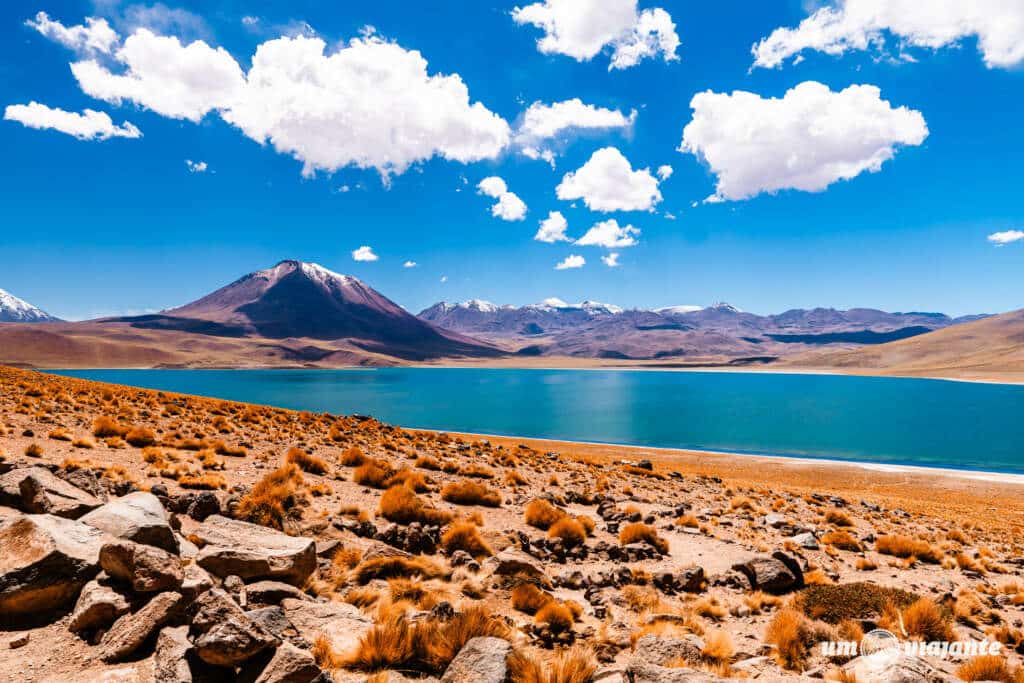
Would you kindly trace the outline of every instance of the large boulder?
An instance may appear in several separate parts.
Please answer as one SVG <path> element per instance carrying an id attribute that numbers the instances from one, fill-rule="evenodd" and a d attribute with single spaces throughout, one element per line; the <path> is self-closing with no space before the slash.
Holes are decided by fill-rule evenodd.
<path id="1" fill-rule="evenodd" d="M 504 683 L 508 676 L 507 658 L 511 652 L 511 645 L 507 640 L 493 637 L 476 637 L 468 641 L 450 663 L 441 679 L 441 683 L 459 683 L 471 681 L 475 683 Z"/>
<path id="2" fill-rule="evenodd" d="M 145 545 L 122 540 L 116 540 L 104 544 L 100 550 L 99 561 L 101 566 L 107 574 L 116 579 L 129 583 L 134 591 L 144 593 L 179 590 L 183 584 L 184 574 L 179 558 L 153 546 Z"/>
<path id="3" fill-rule="evenodd" d="M 803 572 L 796 559 L 782 552 L 776 552 L 769 556 L 758 556 L 733 566 L 734 569 L 744 574 L 749 582 L 751 590 L 759 590 L 778 595 L 803 588 L 804 584 Z"/>
<path id="4" fill-rule="evenodd" d="M 545 572 L 541 563 L 531 556 L 521 551 L 508 548 L 489 558 L 484 562 L 483 569 L 486 575 L 505 578 L 520 577 L 537 580 L 546 585 L 550 585 L 550 580 Z"/>
<path id="5" fill-rule="evenodd" d="M 191 536 L 203 545 L 196 560 L 199 565 L 220 578 L 236 575 L 246 580 L 263 579 L 276 579 L 295 585 L 302 585 L 316 568 L 315 542 L 311 539 L 291 536 L 261 526 L 213 515 L 196 528 Z"/>
<path id="6" fill-rule="evenodd" d="M 958 680 L 939 671 L 926 661 L 918 657 L 893 651 L 861 656 L 848 662 L 843 668 L 848 680 L 867 681 L 874 683 L 946 683 Z"/>
<path id="7" fill-rule="evenodd" d="M 179 554 L 179 543 L 168 521 L 166 511 L 158 498 L 151 493 L 139 491 L 113 500 L 83 516 L 79 521 L 102 530 L 117 538 L 157 547 L 174 554 Z"/>
<path id="8" fill-rule="evenodd" d="M 238 666 L 269 648 L 278 647 L 279 640 L 246 615 L 239 605 L 222 589 L 212 589 L 201 595 L 195 602 L 195 615 L 192 620 L 190 631 L 193 636 L 196 653 L 201 660 L 212 665 L 226 667 Z"/>
<path id="9" fill-rule="evenodd" d="M 339 655 L 349 654 L 358 644 L 359 640 L 373 625 L 372 619 L 365 615 L 356 607 L 347 603 L 320 603 L 286 598 L 281 604 L 286 616 L 306 641 L 313 644 L 321 634 L 325 636 L 333 651 Z"/>
<path id="10" fill-rule="evenodd" d="M 80 633 L 108 627 L 119 618 L 130 611 L 130 605 L 125 597 L 107 585 L 94 580 L 88 583 L 82 590 L 72 612 L 68 627 L 71 632 Z"/>
<path id="11" fill-rule="evenodd" d="M 323 673 L 310 653 L 300 649 L 288 643 L 284 643 L 268 658 L 265 654 L 244 666 L 237 680 L 241 683 L 311 683 L 317 680 Z"/>
<path id="12" fill-rule="evenodd" d="M 71 605 L 84 585 L 99 573 L 99 551 L 107 537 L 103 532 L 76 521 L 45 515 L 24 515 L 17 513 L 0 518 L 0 622 L 13 625 Z"/>
<path id="13" fill-rule="evenodd" d="M 102 501 L 89 493 L 78 488 L 59 478 L 46 469 L 38 467 L 16 469 L 0 476 L 0 505 L 15 508 L 28 513 L 39 514 L 50 514 L 65 518 L 76 519 L 102 505 Z"/>
<path id="14" fill-rule="evenodd" d="M 169 628 L 164 628 L 160 633 L 157 639 L 153 659 L 153 677 L 154 683 L 193 683 L 194 679 L 190 667 L 188 659 L 192 646 L 187 634 L 188 628 L 184 626 Z"/>
<path id="15" fill-rule="evenodd" d="M 673 660 L 684 660 L 690 662 L 701 662 L 703 644 L 697 636 L 689 635 L 681 638 L 660 636 L 650 634 L 642 637 L 636 642 L 633 656 L 635 660 L 649 664 L 664 665 Z"/>
<path id="16" fill-rule="evenodd" d="M 137 650 L 162 627 L 176 617 L 183 606 L 184 600 L 183 596 L 176 592 L 170 591 L 157 595 L 139 611 L 133 614 L 127 614 L 116 621 L 100 642 L 100 659 L 105 662 L 114 662 L 123 660 Z"/>

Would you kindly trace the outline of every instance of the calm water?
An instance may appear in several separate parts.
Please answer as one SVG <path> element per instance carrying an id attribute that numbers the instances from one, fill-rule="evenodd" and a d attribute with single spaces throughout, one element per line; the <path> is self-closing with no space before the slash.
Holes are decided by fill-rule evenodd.
<path id="1" fill-rule="evenodd" d="M 1024 386 L 976 384 L 935 380 L 794 375 L 636 371 L 399 368 L 372 370 L 113 370 L 59 371 L 67 375 L 142 387 L 336 414 L 361 413 L 407 427 L 650 446 L 691 448 L 1015 472 L 1024 471 Z"/>

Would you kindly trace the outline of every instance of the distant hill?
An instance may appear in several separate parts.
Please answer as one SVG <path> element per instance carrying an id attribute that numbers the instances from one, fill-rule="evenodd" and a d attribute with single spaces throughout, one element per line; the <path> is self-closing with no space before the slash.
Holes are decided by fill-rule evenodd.
<path id="1" fill-rule="evenodd" d="M 948 327 L 911 338 L 876 346 L 851 350 L 829 350 L 805 353 L 783 361 L 782 365 L 794 368 L 807 368 L 876 374 L 951 377 L 970 379 L 1004 379 L 1016 375 L 1018 379 L 1024 380 L 1024 309 Z"/>
<path id="2" fill-rule="evenodd" d="M 442 330 L 414 316 L 354 277 L 334 273 L 320 266 L 296 261 L 282 261 L 272 268 L 254 272 L 194 302 L 162 313 L 45 326 L 11 325 L 0 327 L 0 362 L 47 367 L 124 366 L 180 366 L 379 365 L 453 357 L 491 357 L 503 354 L 493 346 L 451 331 Z"/>
<path id="3" fill-rule="evenodd" d="M 0 288 L 0 322 L 57 322 L 59 319 Z"/>
<path id="4" fill-rule="evenodd" d="M 777 315 L 762 316 L 746 312 L 724 302 L 709 306 L 675 306 L 649 310 L 625 310 L 617 306 L 587 301 L 576 305 L 554 300 L 519 307 L 472 300 L 457 304 L 442 302 L 423 310 L 418 317 L 443 328 L 493 341 L 524 355 L 657 360 L 669 358 L 694 359 L 717 357 L 759 359 L 785 357 L 817 346 L 852 346 L 879 344 L 929 332 L 962 322 L 939 313 L 892 313 L 871 309 L 793 309 Z"/>

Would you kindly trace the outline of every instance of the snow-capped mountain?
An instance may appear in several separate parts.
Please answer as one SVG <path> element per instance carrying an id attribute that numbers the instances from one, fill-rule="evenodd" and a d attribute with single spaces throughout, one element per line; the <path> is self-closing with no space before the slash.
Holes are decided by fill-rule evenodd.
<path id="1" fill-rule="evenodd" d="M 0 322 L 56 322 L 60 320 L 40 309 L 0 288 Z"/>

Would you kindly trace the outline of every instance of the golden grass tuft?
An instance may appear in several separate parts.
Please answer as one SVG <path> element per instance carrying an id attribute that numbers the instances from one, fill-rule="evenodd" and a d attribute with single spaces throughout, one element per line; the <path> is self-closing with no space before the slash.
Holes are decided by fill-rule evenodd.
<path id="1" fill-rule="evenodd" d="M 649 525 L 637 522 L 626 526 L 621 529 L 619 536 L 619 541 L 620 545 L 626 545 L 634 543 L 647 543 L 656 549 L 663 555 L 668 554 L 669 550 L 668 542 L 660 537 L 654 527 Z"/>
<path id="2" fill-rule="evenodd" d="M 367 460 L 365 455 L 357 446 L 352 446 L 343 451 L 340 460 L 341 465 L 348 467 L 357 467 L 364 464 Z"/>
<path id="3" fill-rule="evenodd" d="M 239 501 L 237 517 L 246 521 L 281 530 L 288 513 L 299 502 L 299 488 L 303 481 L 299 468 L 293 464 L 287 464 L 266 475 L 253 486 L 252 490 Z"/>
<path id="4" fill-rule="evenodd" d="M 441 499 L 457 505 L 479 505 L 489 507 L 499 507 L 501 503 L 501 497 L 500 493 L 478 482 L 467 480 L 459 482 L 453 482 L 444 486 L 441 492 Z"/>
<path id="5" fill-rule="evenodd" d="M 539 625 L 546 625 L 553 634 L 559 634 L 571 630 L 575 622 L 573 611 L 565 604 L 552 599 L 537 610 L 535 617 L 535 622 Z"/>
<path id="6" fill-rule="evenodd" d="M 441 538 L 441 545 L 449 556 L 457 550 L 463 550 L 478 560 L 493 555 L 493 550 L 482 537 L 476 524 L 467 520 L 460 520 L 452 523 L 446 528 Z"/>
<path id="7" fill-rule="evenodd" d="M 360 585 L 365 585 L 370 581 L 376 579 L 407 578 L 418 577 L 428 579 L 444 576 L 445 572 L 441 566 L 426 558 L 418 556 L 410 558 L 395 556 L 391 557 L 378 557 L 363 561 L 354 569 L 352 578 Z"/>
<path id="8" fill-rule="evenodd" d="M 366 460 L 363 464 L 359 465 L 353 472 L 353 481 L 357 484 L 379 489 L 384 489 L 388 487 L 388 481 L 394 473 L 388 464 L 380 461 L 370 460 Z"/>
<path id="9" fill-rule="evenodd" d="M 951 615 L 929 598 L 922 597 L 900 611 L 899 607 L 894 604 L 886 605 L 879 623 L 882 627 L 911 639 L 919 639 L 927 642 L 936 641 L 955 641 L 956 637 L 952 627 Z"/>
<path id="10" fill-rule="evenodd" d="M 560 539 L 565 547 L 570 548 L 585 544 L 588 533 L 586 529 L 582 523 L 577 519 L 566 516 L 561 519 L 551 526 L 548 532 L 548 536 L 553 539 Z"/>
<path id="11" fill-rule="evenodd" d="M 810 628 L 806 617 L 796 610 L 787 608 L 778 611 L 766 629 L 765 641 L 775 647 L 775 657 L 779 664 L 785 668 L 797 670 L 801 669 L 807 653 L 807 642 L 809 638 Z"/>
<path id="12" fill-rule="evenodd" d="M 327 473 L 328 469 L 327 463 L 321 458 L 315 455 L 307 453 L 304 449 L 293 447 L 287 451 L 285 458 L 286 463 L 295 465 L 305 472 L 317 475 L 322 475 Z"/>
<path id="13" fill-rule="evenodd" d="M 957 677 L 965 681 L 998 681 L 1002 683 L 1024 683 L 1024 672 L 1019 668 L 1012 668 L 1005 656 L 993 655 L 985 655 L 973 658 L 959 667 L 956 673 Z"/>
<path id="14" fill-rule="evenodd" d="M 548 530 L 557 522 L 566 517 L 566 513 L 552 505 L 549 501 L 539 498 L 535 498 L 528 503 L 524 512 L 524 521 L 529 525 L 544 530 Z"/>
<path id="15" fill-rule="evenodd" d="M 590 683 L 598 667 L 593 651 L 587 647 L 578 645 L 560 653 L 557 657 L 545 663 L 523 650 L 514 650 L 508 661 L 509 674 L 511 683 Z"/>
<path id="16" fill-rule="evenodd" d="M 727 631 L 723 629 L 715 629 L 705 633 L 704 638 L 704 646 L 701 653 L 705 659 L 715 663 L 726 662 L 731 658 L 735 651 L 734 643 L 731 634 Z"/>
<path id="17" fill-rule="evenodd" d="M 141 427 L 133 427 L 123 435 L 124 440 L 132 446 L 138 448 L 143 448 L 147 446 L 153 446 L 156 442 L 156 436 L 152 429 Z"/>
<path id="18" fill-rule="evenodd" d="M 939 565 L 942 559 L 942 555 L 926 541 L 902 535 L 886 535 L 878 537 L 875 543 L 875 550 L 880 553 L 900 558 L 915 558 L 920 561 Z"/>
<path id="19" fill-rule="evenodd" d="M 837 508 L 833 508 L 826 511 L 825 518 L 828 523 L 841 527 L 853 527 L 853 522 L 849 515 L 844 511 Z"/>
<path id="20" fill-rule="evenodd" d="M 511 592 L 511 604 L 514 609 L 529 614 L 534 614 L 542 607 L 553 600 L 552 596 L 531 583 L 521 583 L 513 588 Z"/>
<path id="21" fill-rule="evenodd" d="M 424 524 L 441 525 L 448 523 L 452 517 L 450 513 L 433 508 L 426 503 L 410 488 L 402 484 L 398 484 L 387 489 L 381 497 L 379 507 L 379 514 L 389 521 L 401 524 L 410 524 L 414 522 L 419 522 Z"/>
<path id="22" fill-rule="evenodd" d="M 24 453 L 25 456 L 34 458 L 38 458 L 42 457 L 43 453 L 43 449 L 39 444 L 35 443 L 31 443 L 25 448 Z"/>
<path id="23" fill-rule="evenodd" d="M 123 437 L 130 429 L 130 427 L 123 426 L 114 418 L 107 416 L 99 416 L 93 421 L 92 430 L 92 435 L 98 438 Z"/>
<path id="24" fill-rule="evenodd" d="M 832 546 L 841 550 L 857 552 L 862 549 L 861 544 L 847 531 L 841 529 L 826 533 L 820 539 L 823 544 Z"/>

